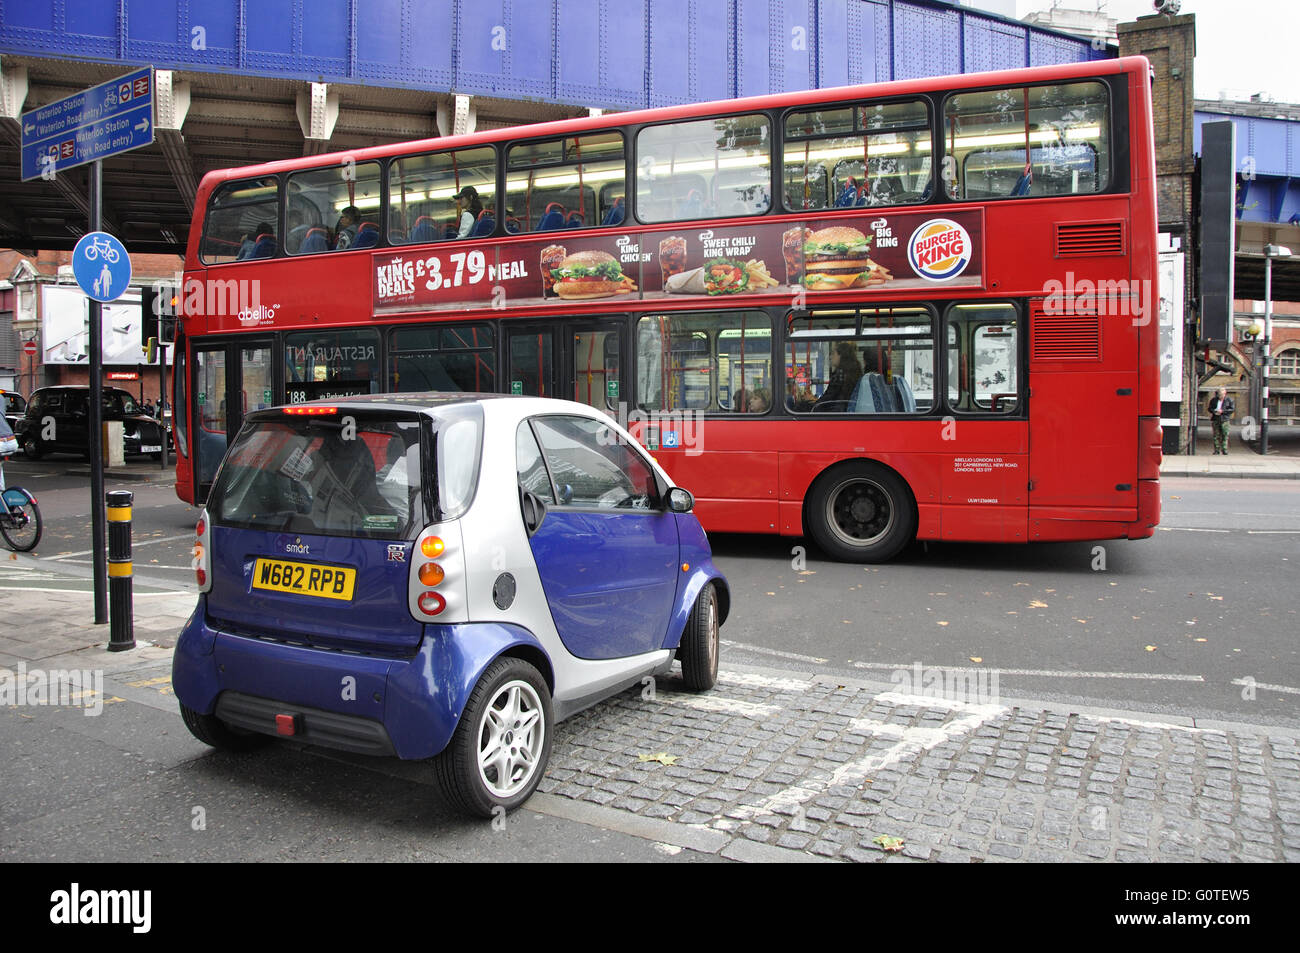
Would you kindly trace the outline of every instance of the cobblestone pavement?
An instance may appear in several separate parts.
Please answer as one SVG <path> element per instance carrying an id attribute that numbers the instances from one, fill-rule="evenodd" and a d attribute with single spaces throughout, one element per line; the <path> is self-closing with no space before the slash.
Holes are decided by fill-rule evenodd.
<path id="1" fill-rule="evenodd" d="M 631 690 L 560 725 L 543 791 L 551 795 L 832 859 L 857 862 L 903 859 L 949 862 L 1018 861 L 1300 861 L 1300 750 L 1294 733 L 1218 730 L 996 704 L 971 704 L 841 684 L 829 677 L 725 672 L 713 692 L 689 694 L 675 678 Z M 902 850 L 887 852 L 878 838 L 898 838 Z"/>

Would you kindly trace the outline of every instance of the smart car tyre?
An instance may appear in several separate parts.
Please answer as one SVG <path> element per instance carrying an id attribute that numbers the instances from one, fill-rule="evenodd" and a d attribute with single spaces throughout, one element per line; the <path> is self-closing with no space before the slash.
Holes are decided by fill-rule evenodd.
<path id="1" fill-rule="evenodd" d="M 213 715 L 202 714 L 181 704 L 180 708 L 184 723 L 194 737 L 205 744 L 223 751 L 248 751 L 262 746 L 271 740 L 269 736 L 253 733 L 236 731 Z"/>
<path id="2" fill-rule="evenodd" d="M 718 601 L 715 586 L 710 582 L 703 588 L 689 616 L 678 652 L 684 681 L 690 689 L 700 691 L 712 688 L 717 681 L 719 645 L 719 624 Z"/>
<path id="3" fill-rule="evenodd" d="M 915 538 L 917 521 L 915 504 L 909 488 L 897 473 L 881 465 L 869 462 L 850 462 L 833 467 L 818 480 L 810 497 L 807 513 L 807 530 L 820 548 L 836 559 L 853 562 L 882 562 L 891 559 Z"/>
<path id="4" fill-rule="evenodd" d="M 481 817 L 493 817 L 499 807 L 509 812 L 522 804 L 533 792 L 543 777 L 551 748 L 554 722 L 550 695 L 546 682 L 534 666 L 518 658 L 502 657 L 489 664 L 471 694 L 450 744 L 435 760 L 435 772 L 445 797 L 460 810 Z"/>

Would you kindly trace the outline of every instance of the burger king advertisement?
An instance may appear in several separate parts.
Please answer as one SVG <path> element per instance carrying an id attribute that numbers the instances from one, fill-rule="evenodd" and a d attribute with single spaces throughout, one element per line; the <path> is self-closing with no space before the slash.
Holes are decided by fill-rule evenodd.
<path id="1" fill-rule="evenodd" d="M 835 297 L 890 296 L 940 287 L 983 288 L 983 214 L 978 210 L 951 211 L 944 215 L 929 211 L 818 217 L 799 223 L 765 223 L 721 227 L 679 226 L 639 232 L 605 231 L 575 235 L 559 230 L 501 239 L 450 242 L 413 249 L 391 248 L 374 254 L 374 305 L 377 313 L 568 305 L 576 303 L 695 298 L 710 302 L 737 296 L 810 292 Z"/>

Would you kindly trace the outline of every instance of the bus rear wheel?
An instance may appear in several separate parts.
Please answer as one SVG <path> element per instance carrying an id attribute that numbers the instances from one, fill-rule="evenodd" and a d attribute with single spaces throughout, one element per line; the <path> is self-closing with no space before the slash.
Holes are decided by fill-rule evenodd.
<path id="1" fill-rule="evenodd" d="M 884 562 L 894 557 L 915 538 L 917 519 L 913 497 L 905 482 L 893 471 L 879 464 L 858 461 L 841 464 L 828 470 L 817 482 L 810 497 L 806 520 L 809 533 L 821 549 L 836 559 L 852 562 Z"/>

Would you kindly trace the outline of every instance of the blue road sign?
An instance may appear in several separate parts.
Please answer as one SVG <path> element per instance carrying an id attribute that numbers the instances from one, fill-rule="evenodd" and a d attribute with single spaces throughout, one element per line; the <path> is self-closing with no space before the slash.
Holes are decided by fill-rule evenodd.
<path id="1" fill-rule="evenodd" d="M 85 294 L 95 300 L 105 303 L 115 300 L 125 293 L 130 282 L 132 270 L 130 259 L 123 244 L 116 237 L 104 232 L 91 232 L 82 237 L 74 248 L 72 262 L 73 272 L 79 286 Z"/>
<path id="2" fill-rule="evenodd" d="M 23 114 L 21 124 L 21 179 L 27 181 L 40 177 L 51 178 L 55 173 L 152 143 L 154 139 L 153 106 L 154 77 L 152 67 L 146 67 Z"/>

